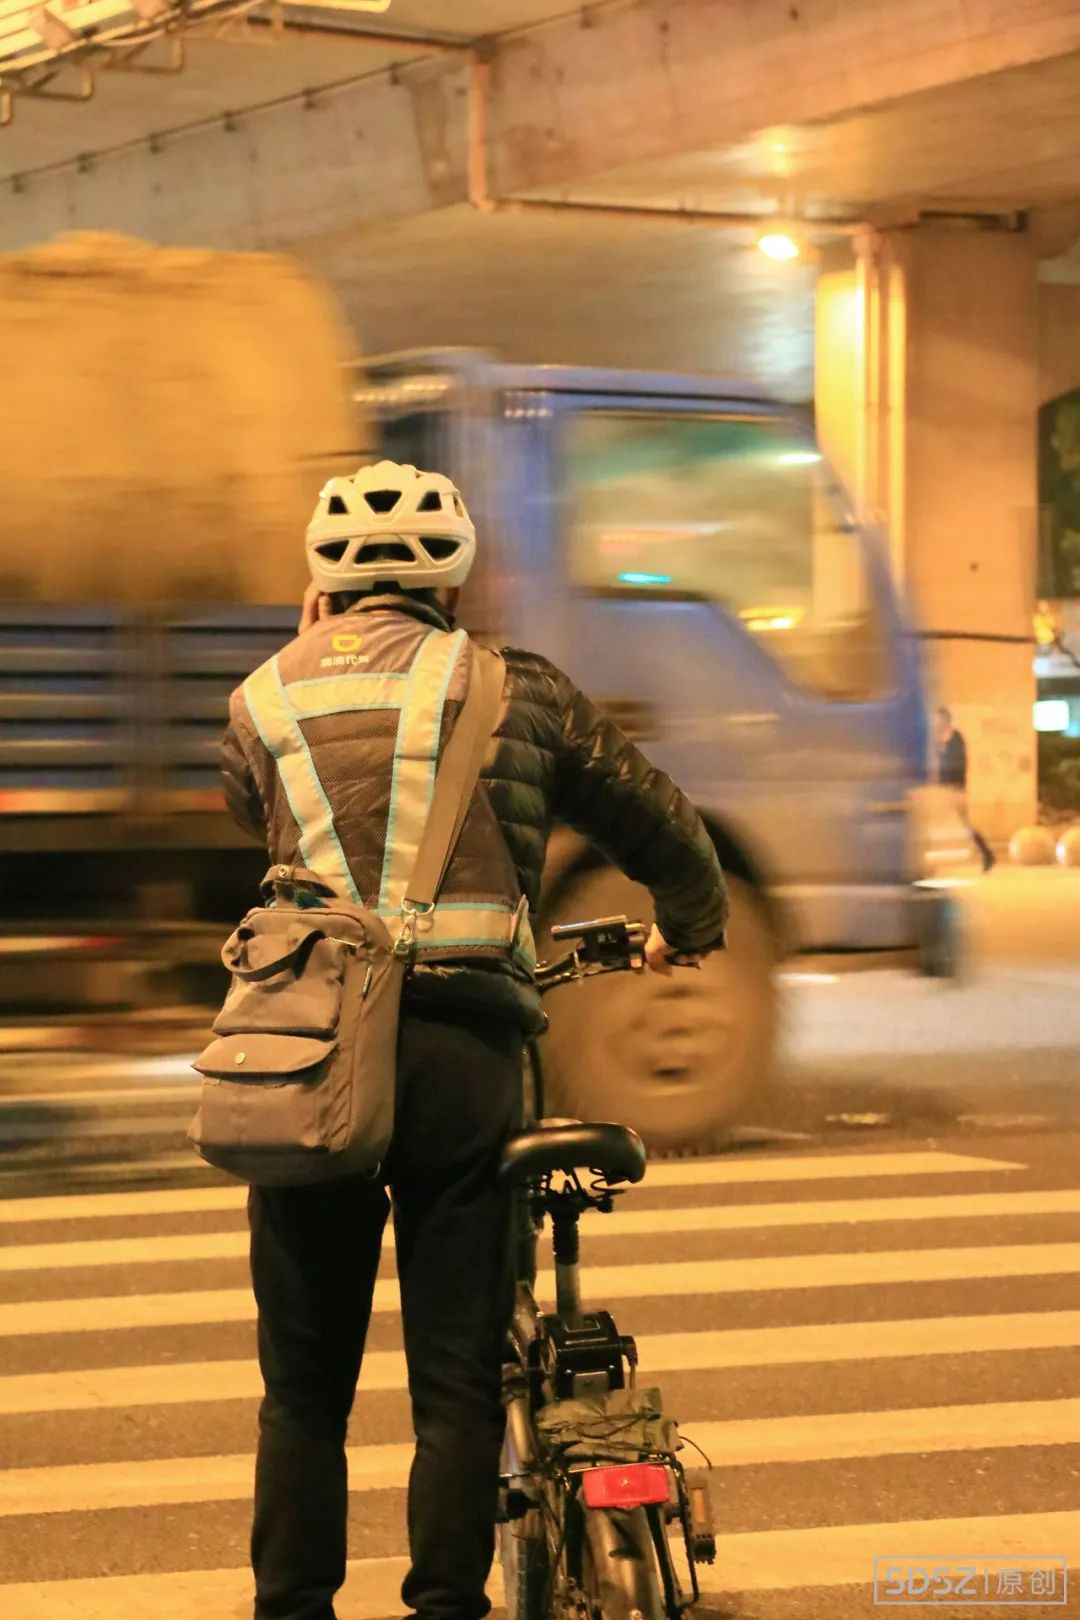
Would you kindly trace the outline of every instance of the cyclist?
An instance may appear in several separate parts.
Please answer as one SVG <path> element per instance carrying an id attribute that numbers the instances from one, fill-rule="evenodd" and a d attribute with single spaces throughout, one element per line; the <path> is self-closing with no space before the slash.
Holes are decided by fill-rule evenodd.
<path id="1" fill-rule="evenodd" d="M 575 827 L 653 896 L 657 921 L 645 949 L 649 968 L 664 974 L 675 952 L 692 959 L 722 946 L 727 907 L 722 873 L 711 840 L 692 805 L 561 672 L 539 655 L 508 648 L 503 705 L 438 907 L 461 924 L 420 950 L 407 981 L 400 1031 L 396 1136 L 388 1166 L 416 1452 L 408 1489 L 409 1570 L 401 1596 L 425 1620 L 477 1620 L 487 1613 L 503 1423 L 499 1374 L 511 1303 L 510 1196 L 495 1183 L 501 1148 L 520 1125 L 523 1039 L 544 1025 L 532 979 L 529 916 L 536 908 L 547 839 L 554 817 Z M 233 694 L 223 750 L 224 781 L 231 813 L 267 844 L 273 863 L 302 863 L 377 908 L 397 863 L 413 858 L 439 749 L 459 710 L 472 656 L 467 636 L 453 633 L 455 609 L 477 548 L 474 528 L 454 483 L 442 475 L 384 461 L 326 483 L 306 536 L 310 574 L 298 636 L 278 657 L 284 683 L 307 682 L 302 710 L 247 683 Z M 365 1342 L 389 1201 L 383 1185 L 349 1177 L 311 1188 L 251 1189 L 251 1263 L 265 1394 L 260 1411 L 252 1542 L 256 1620 L 334 1620 L 333 1600 L 346 1575 L 346 1430 Z"/>

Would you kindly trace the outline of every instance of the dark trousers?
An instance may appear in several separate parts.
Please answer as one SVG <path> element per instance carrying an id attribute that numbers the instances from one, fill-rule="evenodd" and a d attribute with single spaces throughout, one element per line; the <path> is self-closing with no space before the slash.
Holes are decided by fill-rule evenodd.
<path id="1" fill-rule="evenodd" d="M 405 1347 L 416 1445 L 407 1498 L 411 1564 L 402 1600 L 427 1620 L 479 1620 L 490 1609 L 484 1590 L 493 1557 L 499 1462 L 504 1423 L 499 1374 L 512 1301 L 511 1200 L 494 1179 L 501 1148 L 521 1123 L 522 1039 L 517 1030 L 496 1020 L 437 1015 L 406 1014 L 401 1025 L 397 1126 L 387 1177 L 392 1192 Z M 258 1306 L 259 1359 L 266 1391 L 260 1411 L 252 1543 L 256 1620 L 334 1620 L 333 1597 L 346 1576 L 346 1428 L 363 1353 L 389 1200 L 383 1187 L 354 1177 L 312 1188 L 252 1189 L 249 1199 L 252 1277 Z"/>

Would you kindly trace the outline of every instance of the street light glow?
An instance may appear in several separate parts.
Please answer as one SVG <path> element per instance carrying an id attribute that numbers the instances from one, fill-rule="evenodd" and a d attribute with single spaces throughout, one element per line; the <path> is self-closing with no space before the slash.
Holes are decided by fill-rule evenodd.
<path id="1" fill-rule="evenodd" d="M 757 241 L 758 249 L 766 256 L 775 261 L 791 261 L 800 257 L 800 247 L 794 237 L 785 231 L 770 231 L 762 234 Z"/>

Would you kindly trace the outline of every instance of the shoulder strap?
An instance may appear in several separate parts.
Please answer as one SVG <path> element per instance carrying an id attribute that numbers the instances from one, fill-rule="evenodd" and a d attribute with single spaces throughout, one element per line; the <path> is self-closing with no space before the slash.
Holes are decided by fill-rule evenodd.
<path id="1" fill-rule="evenodd" d="M 480 773 L 482 762 L 496 724 L 505 680 L 505 665 L 500 655 L 473 643 L 470 676 L 466 698 L 439 763 L 430 808 L 406 896 L 408 908 L 428 909 L 434 903 L 465 820 Z"/>

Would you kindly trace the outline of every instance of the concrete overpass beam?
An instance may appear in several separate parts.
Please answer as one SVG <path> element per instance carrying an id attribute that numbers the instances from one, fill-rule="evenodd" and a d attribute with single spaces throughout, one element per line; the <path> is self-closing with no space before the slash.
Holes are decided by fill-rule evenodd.
<path id="1" fill-rule="evenodd" d="M 1041 60 L 1080 48 L 1080 10 L 1073 0 L 1026 0 L 1022 7 L 991 0 L 859 0 L 858 5 L 819 0 L 631 0 L 631 4 L 583 8 L 575 18 L 500 40 L 492 60 L 491 139 L 496 188 L 504 193 L 550 187 L 675 153 L 713 148 L 769 126 L 825 119 L 961 80 Z"/>
<path id="2" fill-rule="evenodd" d="M 1074 0 L 1026 0 L 1018 7 L 999 0 L 798 0 L 630 0 L 624 4 L 586 6 L 575 16 L 489 43 L 484 155 L 490 190 L 502 196 L 554 189 L 680 153 L 715 150 L 770 126 L 823 120 L 958 81 L 1080 50 L 1080 9 Z M 0 225 L 0 246 L 20 246 L 64 228 L 89 226 L 230 247 L 275 247 L 468 199 L 468 67 L 464 56 L 445 56 L 318 90 L 310 97 L 247 109 L 228 123 L 219 119 L 30 175 L 13 186 Z M 86 145 L 93 146 L 93 112 L 85 111 Z"/>
<path id="3" fill-rule="evenodd" d="M 868 236 L 843 265 L 836 254 L 824 267 L 818 290 L 817 402 L 822 442 L 846 474 L 865 517 L 880 517 L 887 527 L 895 571 L 905 588 L 931 655 L 935 701 L 949 704 L 969 741 L 972 818 L 991 834 L 1005 836 L 1034 814 L 1036 793 L 1032 707 L 1035 691 L 1031 642 L 1036 582 L 1037 499 L 1036 426 L 1039 391 L 1037 250 L 1023 233 L 923 228 Z"/>
<path id="4" fill-rule="evenodd" d="M 20 246 L 66 229 L 115 230 L 170 244 L 186 243 L 239 249 L 278 248 L 366 223 L 418 213 L 466 199 L 468 75 L 462 60 L 406 67 L 394 76 L 372 76 L 144 140 L 13 181 L 4 205 L 0 247 Z"/>

